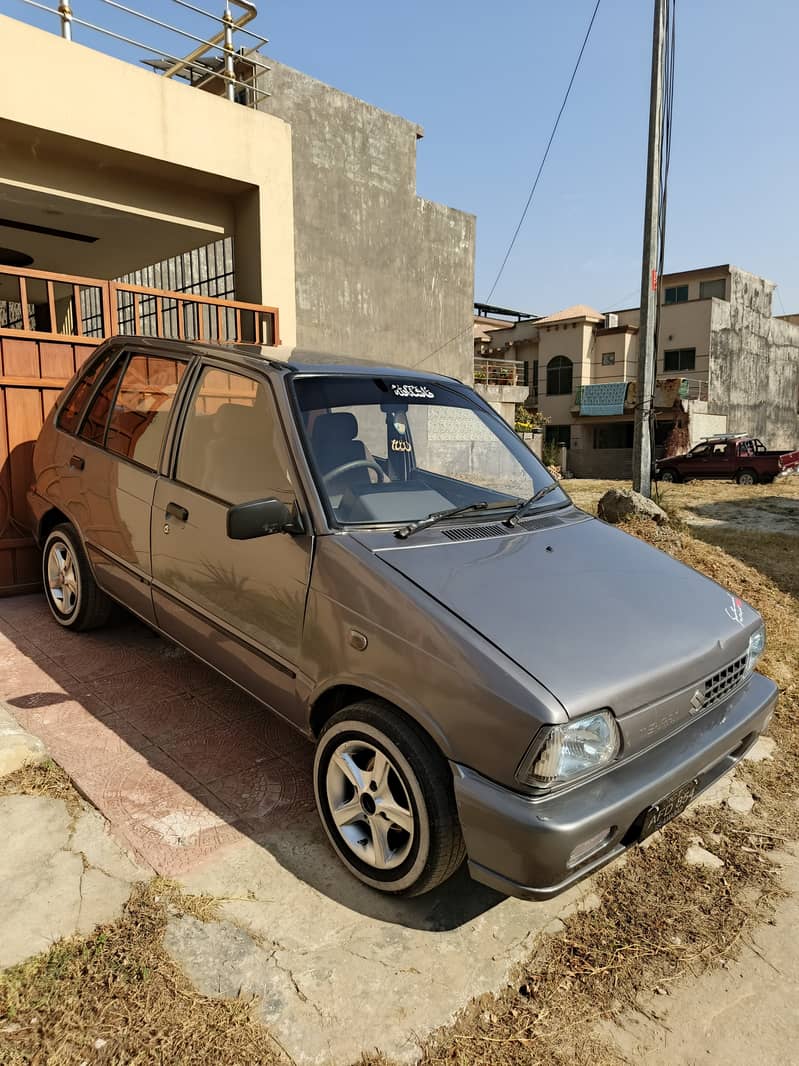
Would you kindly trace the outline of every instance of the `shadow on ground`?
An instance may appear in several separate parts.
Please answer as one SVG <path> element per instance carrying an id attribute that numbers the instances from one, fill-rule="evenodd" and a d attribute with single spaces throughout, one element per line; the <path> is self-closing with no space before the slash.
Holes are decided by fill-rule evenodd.
<path id="1" fill-rule="evenodd" d="M 313 750 L 303 737 L 232 684 L 125 613 L 103 630 L 78 635 L 62 629 L 53 621 L 41 596 L 0 599 L 0 693 L 25 728 L 42 738 L 81 792 L 107 817 L 116 836 L 159 874 L 183 878 L 208 865 L 234 863 L 237 850 L 247 838 L 268 852 L 283 868 L 319 893 L 354 912 L 385 923 L 431 932 L 452 930 L 491 910 L 505 898 L 471 881 L 464 868 L 451 883 L 417 900 L 392 900 L 362 886 L 343 869 L 329 847 L 315 812 L 311 777 Z"/>

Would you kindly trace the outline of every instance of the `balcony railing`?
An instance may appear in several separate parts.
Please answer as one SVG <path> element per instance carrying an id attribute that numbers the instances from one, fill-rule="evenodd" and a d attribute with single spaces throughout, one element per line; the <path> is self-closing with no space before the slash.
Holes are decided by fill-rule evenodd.
<path id="1" fill-rule="evenodd" d="M 271 94 L 256 85 L 257 77 L 271 69 L 255 51 L 267 44 L 269 39 L 245 27 L 257 17 L 257 10 L 250 0 L 225 0 L 222 12 L 212 12 L 188 0 L 171 0 L 173 17 L 188 11 L 191 28 L 164 19 L 164 0 L 150 8 L 158 8 L 158 17 L 117 0 L 99 0 L 113 11 L 113 27 L 89 21 L 75 12 L 74 2 L 81 11 L 81 0 L 19 0 L 22 4 L 58 18 L 62 38 L 71 41 L 76 37 L 85 44 L 98 37 L 114 42 L 109 48 L 114 55 L 121 50 L 129 60 L 143 62 L 165 78 L 177 78 L 217 95 L 226 95 L 229 100 L 255 107 L 259 100 Z M 169 50 L 140 38 L 141 31 L 167 42 Z M 183 42 L 190 42 L 194 45 L 187 55 Z M 239 10 L 234 16 L 231 4 Z"/>
<path id="2" fill-rule="evenodd" d="M 527 364 L 521 361 L 480 358 L 474 358 L 474 376 L 475 384 L 502 386 L 519 386 L 526 387 L 528 383 L 527 372 Z"/>
<path id="3" fill-rule="evenodd" d="M 83 277 L 50 273 L 27 268 L 0 267 L 0 337 L 39 339 L 54 337 L 74 342 L 95 343 L 117 333 L 201 341 L 253 342 L 270 345 L 279 344 L 278 309 L 255 304 Z"/>

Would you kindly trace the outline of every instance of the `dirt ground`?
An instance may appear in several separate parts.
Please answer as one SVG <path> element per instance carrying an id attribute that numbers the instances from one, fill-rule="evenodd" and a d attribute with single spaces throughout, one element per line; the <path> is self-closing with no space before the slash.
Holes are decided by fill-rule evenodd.
<path id="1" fill-rule="evenodd" d="M 695 481 L 685 484 L 658 484 L 656 498 L 666 510 L 696 530 L 745 530 L 771 533 L 799 535 L 799 476 L 788 476 L 768 485 L 740 486 L 730 481 Z M 563 484 L 576 504 L 595 513 L 597 500 L 607 488 L 627 486 L 626 482 L 589 479 L 571 479 Z"/>

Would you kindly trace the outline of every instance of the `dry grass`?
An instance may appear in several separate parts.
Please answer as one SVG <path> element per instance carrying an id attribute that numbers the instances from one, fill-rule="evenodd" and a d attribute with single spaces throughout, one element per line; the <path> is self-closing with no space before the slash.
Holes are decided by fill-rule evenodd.
<path id="1" fill-rule="evenodd" d="M 21 794 L 44 796 L 64 801 L 70 814 L 74 816 L 82 809 L 83 801 L 66 772 L 51 759 L 47 759 L 43 763 L 26 765 L 14 773 L 0 778 L 0 795 Z"/>
<path id="2" fill-rule="evenodd" d="M 163 937 L 169 913 L 186 913 L 202 918 L 214 917 L 208 900 L 182 895 L 173 884 L 158 878 L 144 885 L 137 885 L 120 921 L 97 929 L 90 937 L 61 941 L 47 952 L 0 974 L 0 1061 L 6 1066 L 73 1066 L 98 1063 L 120 1066 L 207 1066 L 210 1062 L 222 1066 L 265 1066 L 281 1061 L 266 1031 L 255 1019 L 251 1001 L 214 999 L 200 996 L 163 949 Z"/>

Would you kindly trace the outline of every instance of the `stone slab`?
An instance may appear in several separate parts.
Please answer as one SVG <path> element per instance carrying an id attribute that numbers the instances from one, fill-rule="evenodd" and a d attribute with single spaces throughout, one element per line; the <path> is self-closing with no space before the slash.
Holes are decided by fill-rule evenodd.
<path id="1" fill-rule="evenodd" d="M 129 895 L 131 882 L 147 874 L 135 868 L 126 855 L 113 853 L 114 844 L 101 836 L 102 819 L 94 811 L 81 819 L 81 835 L 76 844 L 73 820 L 62 800 L 44 796 L 8 795 L 0 797 L 0 898 L 0 967 L 8 967 L 50 947 L 57 940 L 80 933 L 88 933 L 98 924 L 114 920 L 120 913 Z M 114 872 L 107 872 L 91 864 L 86 855 L 91 855 Z"/>
<path id="2" fill-rule="evenodd" d="M 314 817 L 259 842 L 252 841 L 180 879 L 187 892 L 208 893 L 220 900 L 223 921 L 201 925 L 185 918 L 172 920 L 165 946 L 200 989 L 219 996 L 239 989 L 262 996 L 261 1018 L 298 1066 L 348 1066 L 364 1052 L 380 1048 L 392 1061 L 411 1062 L 417 1058 L 421 1041 L 434 1029 L 451 1021 L 473 997 L 504 987 L 515 965 L 528 956 L 537 934 L 558 927 L 554 920 L 580 905 L 597 905 L 588 883 L 551 902 L 531 904 L 503 897 L 471 881 L 465 870 L 429 895 L 414 899 L 391 899 L 371 891 L 347 874 L 329 848 Z"/>

